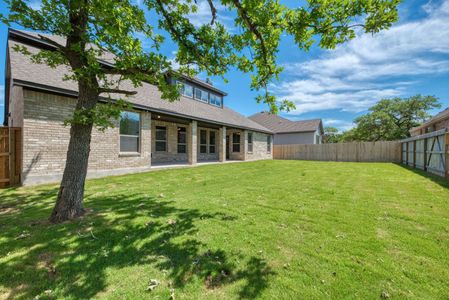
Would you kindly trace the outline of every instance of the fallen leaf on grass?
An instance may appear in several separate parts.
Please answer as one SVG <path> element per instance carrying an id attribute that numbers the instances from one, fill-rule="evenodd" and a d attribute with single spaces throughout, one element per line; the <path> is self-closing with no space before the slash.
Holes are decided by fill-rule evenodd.
<path id="1" fill-rule="evenodd" d="M 23 231 L 25 232 L 23 232 L 18 236 L 15 238 L 17 240 L 24 239 L 31 236 L 31 234 L 27 232 Z"/>
<path id="2" fill-rule="evenodd" d="M 150 279 L 150 281 L 147 288 L 147 291 L 153 291 L 159 284 L 160 286 L 160 282 L 158 280 L 154 279 Z"/>

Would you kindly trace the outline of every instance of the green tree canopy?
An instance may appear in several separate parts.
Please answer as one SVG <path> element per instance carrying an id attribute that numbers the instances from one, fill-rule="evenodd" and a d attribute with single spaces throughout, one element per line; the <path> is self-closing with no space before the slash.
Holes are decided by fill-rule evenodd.
<path id="1" fill-rule="evenodd" d="M 180 96 L 177 88 L 166 81 L 165 73 L 174 71 L 171 62 L 161 50 L 168 37 L 177 46 L 176 59 L 180 67 L 175 74 L 193 76 L 198 72 L 205 72 L 209 75 L 224 76 L 231 67 L 252 75 L 251 88 L 261 92 L 255 101 L 267 103 L 272 112 L 293 107 L 292 103 L 286 100 L 278 101 L 267 89 L 268 84 L 277 79 L 282 69 L 276 62 L 281 36 L 288 35 L 292 37 L 299 50 L 307 51 L 316 42 L 320 47 L 330 49 L 355 37 L 357 28 L 367 33 L 374 33 L 390 27 L 398 18 L 397 7 L 399 0 L 334 0 L 309 0 L 291 8 L 275 0 L 207 0 L 210 10 L 210 23 L 195 27 L 189 16 L 198 10 L 198 2 L 191 0 L 143 0 L 147 13 L 131 0 L 43 0 L 39 9 L 33 9 L 28 0 L 4 0 L 9 8 L 9 15 L 0 15 L 0 19 L 8 25 L 15 24 L 28 29 L 63 37 L 59 40 L 42 34 L 41 38 L 54 46 L 54 50 L 45 50 L 32 54 L 24 47 L 15 49 L 29 55 L 35 63 L 45 63 L 52 67 L 65 64 L 70 70 L 63 79 L 77 81 L 79 94 L 74 116 L 66 122 L 71 125 L 71 135 L 65 168 L 57 203 L 50 220 L 57 222 L 80 216 L 84 210 L 82 204 L 92 126 L 105 128 L 111 125 L 109 121 L 111 117 L 117 118 L 124 103 L 97 106 L 99 95 L 130 95 L 134 92 L 123 88 L 120 83 L 127 81 L 138 87 L 143 81 L 156 85 L 161 92 L 164 99 L 175 100 Z M 217 19 L 217 5 L 222 6 L 232 14 L 236 30 L 230 31 Z M 145 50 L 137 34 L 150 42 L 149 50 Z"/>
<path id="2" fill-rule="evenodd" d="M 410 136 L 409 132 L 411 128 L 418 126 L 423 122 L 430 117 L 428 111 L 434 108 L 438 108 L 441 106 L 438 102 L 437 98 L 430 96 L 417 95 L 407 98 L 401 98 L 385 99 L 381 100 L 375 105 L 369 109 L 369 113 L 355 119 L 356 127 L 349 131 L 344 133 L 343 141 L 378 141 L 383 140 L 387 141 L 403 139 Z"/>
<path id="3" fill-rule="evenodd" d="M 339 142 L 339 141 L 341 134 L 337 128 L 330 126 L 328 126 L 324 128 L 324 132 L 323 141 L 325 143 L 335 143 Z"/>

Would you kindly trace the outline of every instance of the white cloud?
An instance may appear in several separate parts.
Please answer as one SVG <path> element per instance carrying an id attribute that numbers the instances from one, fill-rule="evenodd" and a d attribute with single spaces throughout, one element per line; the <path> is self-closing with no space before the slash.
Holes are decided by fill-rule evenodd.
<path id="1" fill-rule="evenodd" d="M 197 10 L 195 13 L 191 13 L 188 17 L 190 21 L 194 26 L 199 27 L 202 25 L 209 24 L 211 23 L 212 17 L 211 9 L 209 3 L 205 0 L 197 1 Z M 232 26 L 228 26 L 230 25 L 231 18 L 225 14 L 226 8 L 222 4 L 218 2 L 214 2 L 214 5 L 217 11 L 216 20 L 226 26 L 227 30 L 232 30 Z"/>
<path id="2" fill-rule="evenodd" d="M 348 121 L 336 119 L 323 119 L 323 124 L 325 127 L 330 126 L 335 127 L 341 131 L 346 131 L 351 129 L 356 125 L 353 123 Z"/>
<path id="3" fill-rule="evenodd" d="M 393 26 L 390 30 L 383 31 L 375 35 L 362 35 L 333 51 L 327 51 L 319 58 L 303 63 L 285 64 L 286 73 L 291 78 L 271 88 L 280 98 L 286 98 L 294 102 L 298 108 L 292 114 L 299 114 L 314 111 L 333 109 L 352 112 L 362 112 L 381 98 L 403 95 L 406 91 L 406 86 L 410 84 L 412 80 L 416 82 L 421 76 L 431 74 L 444 74 L 449 72 L 449 0 L 445 0 L 437 7 L 432 1 L 421 7 L 427 13 L 427 17 L 421 20 L 408 22 Z M 409 81 L 403 81 L 405 75 Z"/>

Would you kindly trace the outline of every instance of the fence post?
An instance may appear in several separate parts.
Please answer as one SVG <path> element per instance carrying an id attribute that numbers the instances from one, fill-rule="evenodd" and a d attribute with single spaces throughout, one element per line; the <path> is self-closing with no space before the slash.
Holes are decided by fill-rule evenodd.
<path id="1" fill-rule="evenodd" d="M 427 160 L 428 156 L 427 155 L 427 150 L 428 140 L 426 137 L 424 140 L 423 152 L 424 150 L 424 171 L 427 171 Z"/>
<path id="2" fill-rule="evenodd" d="M 446 133 L 445 136 L 445 176 L 448 180 L 449 178 L 449 133 Z"/>
<path id="3" fill-rule="evenodd" d="M 416 140 L 414 140 L 413 143 L 413 167 L 416 168 Z"/>

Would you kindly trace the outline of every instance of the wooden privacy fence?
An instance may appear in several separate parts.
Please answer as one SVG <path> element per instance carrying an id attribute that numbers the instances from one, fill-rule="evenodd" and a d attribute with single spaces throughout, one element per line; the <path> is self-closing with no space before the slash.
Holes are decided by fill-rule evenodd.
<path id="1" fill-rule="evenodd" d="M 273 159 L 279 159 L 306 160 L 331 161 L 354 162 L 401 162 L 401 151 L 400 142 L 395 141 L 391 142 L 383 141 L 381 142 L 358 142 L 348 143 L 318 144 L 313 145 L 305 144 L 281 145 L 274 145 Z"/>
<path id="2" fill-rule="evenodd" d="M 444 177 L 449 178 L 449 134 L 448 129 L 441 130 L 418 136 L 409 138 L 401 141 L 402 143 L 402 163 L 412 167 L 420 169 Z"/>
<path id="3" fill-rule="evenodd" d="M 0 188 L 6 187 L 20 183 L 21 165 L 22 158 L 21 157 L 22 141 L 21 128 L 4 127 L 0 127 Z"/>

